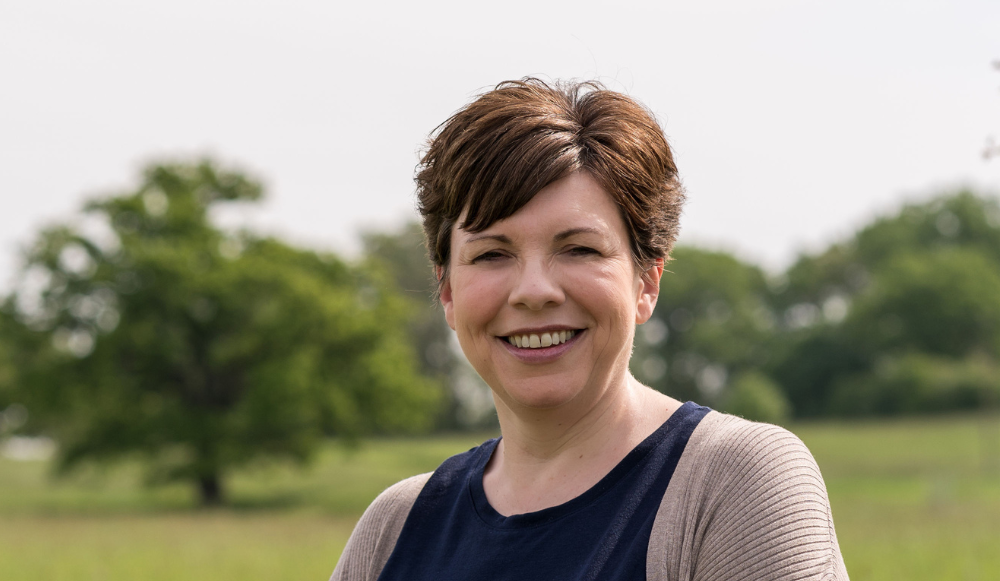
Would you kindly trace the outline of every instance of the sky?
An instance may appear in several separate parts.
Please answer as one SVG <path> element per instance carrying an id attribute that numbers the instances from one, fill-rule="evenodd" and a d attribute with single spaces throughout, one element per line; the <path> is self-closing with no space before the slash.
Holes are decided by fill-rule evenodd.
<path id="1" fill-rule="evenodd" d="M 990 135 L 1000 140 L 1000 72 L 990 64 L 1000 56 L 1000 3 L 993 0 L 912 1 L 846 0 L 835 2 L 776 0 L 604 2 L 361 2 L 172 0 L 168 2 L 37 0 L 0 2 L 0 291 L 15 285 L 20 252 L 43 226 L 76 220 L 84 200 L 129 190 L 147 162 L 212 157 L 262 179 L 268 191 L 263 204 L 221 211 L 216 218 L 226 227 L 249 226 L 303 245 L 355 256 L 361 231 L 395 228 L 413 217 L 413 171 L 429 132 L 473 97 L 501 81 L 531 75 L 549 79 L 597 79 L 642 101 L 657 115 L 672 146 L 688 195 L 679 242 L 725 250 L 777 272 L 803 252 L 813 252 L 906 203 L 968 186 L 984 193 L 1000 193 L 1000 157 L 986 162 L 981 154 Z"/>

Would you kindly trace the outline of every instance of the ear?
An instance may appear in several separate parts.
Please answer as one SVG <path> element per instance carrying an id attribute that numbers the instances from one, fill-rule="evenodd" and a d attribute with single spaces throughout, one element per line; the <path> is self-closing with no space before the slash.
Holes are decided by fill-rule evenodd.
<path id="1" fill-rule="evenodd" d="M 455 330 L 455 324 L 453 303 L 452 290 L 450 286 L 450 281 L 445 275 L 443 267 L 435 265 L 434 269 L 436 277 L 439 283 L 439 299 L 442 305 L 447 323 L 452 330 Z"/>
<path id="2" fill-rule="evenodd" d="M 639 279 L 639 287 L 637 295 L 636 324 L 642 324 L 649 320 L 653 313 L 658 297 L 660 282 L 664 268 L 664 259 L 658 258 L 650 268 L 640 274 Z"/>

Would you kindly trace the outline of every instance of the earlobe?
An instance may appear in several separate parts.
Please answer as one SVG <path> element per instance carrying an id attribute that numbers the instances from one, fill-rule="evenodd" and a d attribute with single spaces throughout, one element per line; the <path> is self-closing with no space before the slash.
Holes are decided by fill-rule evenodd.
<path id="1" fill-rule="evenodd" d="M 434 268 L 436 277 L 439 282 L 439 298 L 445 314 L 446 321 L 451 329 L 455 331 L 455 326 L 452 291 L 450 285 L 450 281 L 444 273 L 443 267 L 438 266 Z"/>
<path id="2" fill-rule="evenodd" d="M 640 276 L 640 285 L 637 303 L 636 316 L 636 324 L 642 324 L 649 320 L 653 313 L 657 300 L 659 291 L 659 287 L 664 267 L 664 259 L 658 258 L 650 268 L 643 272 Z"/>

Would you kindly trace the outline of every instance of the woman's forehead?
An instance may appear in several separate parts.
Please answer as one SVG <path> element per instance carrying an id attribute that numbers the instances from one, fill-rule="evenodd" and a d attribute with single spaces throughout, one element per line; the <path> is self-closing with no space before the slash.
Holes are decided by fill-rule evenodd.
<path id="1" fill-rule="evenodd" d="M 572 235 L 591 234 L 620 234 L 625 232 L 625 225 L 619 208 L 612 198 L 588 172 L 577 172 L 550 184 L 541 190 L 527 203 L 508 217 L 497 221 L 478 232 L 468 232 L 457 226 L 463 223 L 466 212 L 461 215 L 454 230 L 467 240 L 506 237 L 539 230 L 552 237 L 565 238 Z"/>

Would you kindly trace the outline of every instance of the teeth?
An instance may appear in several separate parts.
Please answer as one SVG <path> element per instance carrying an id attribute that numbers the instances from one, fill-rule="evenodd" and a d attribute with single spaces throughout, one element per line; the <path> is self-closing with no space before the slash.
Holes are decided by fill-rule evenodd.
<path id="1" fill-rule="evenodd" d="M 508 342 L 520 348 L 528 348 L 533 349 L 547 347 L 557 345 L 564 343 L 575 335 L 575 331 L 558 331 L 556 332 L 536 334 L 514 335 L 508 337 Z"/>

